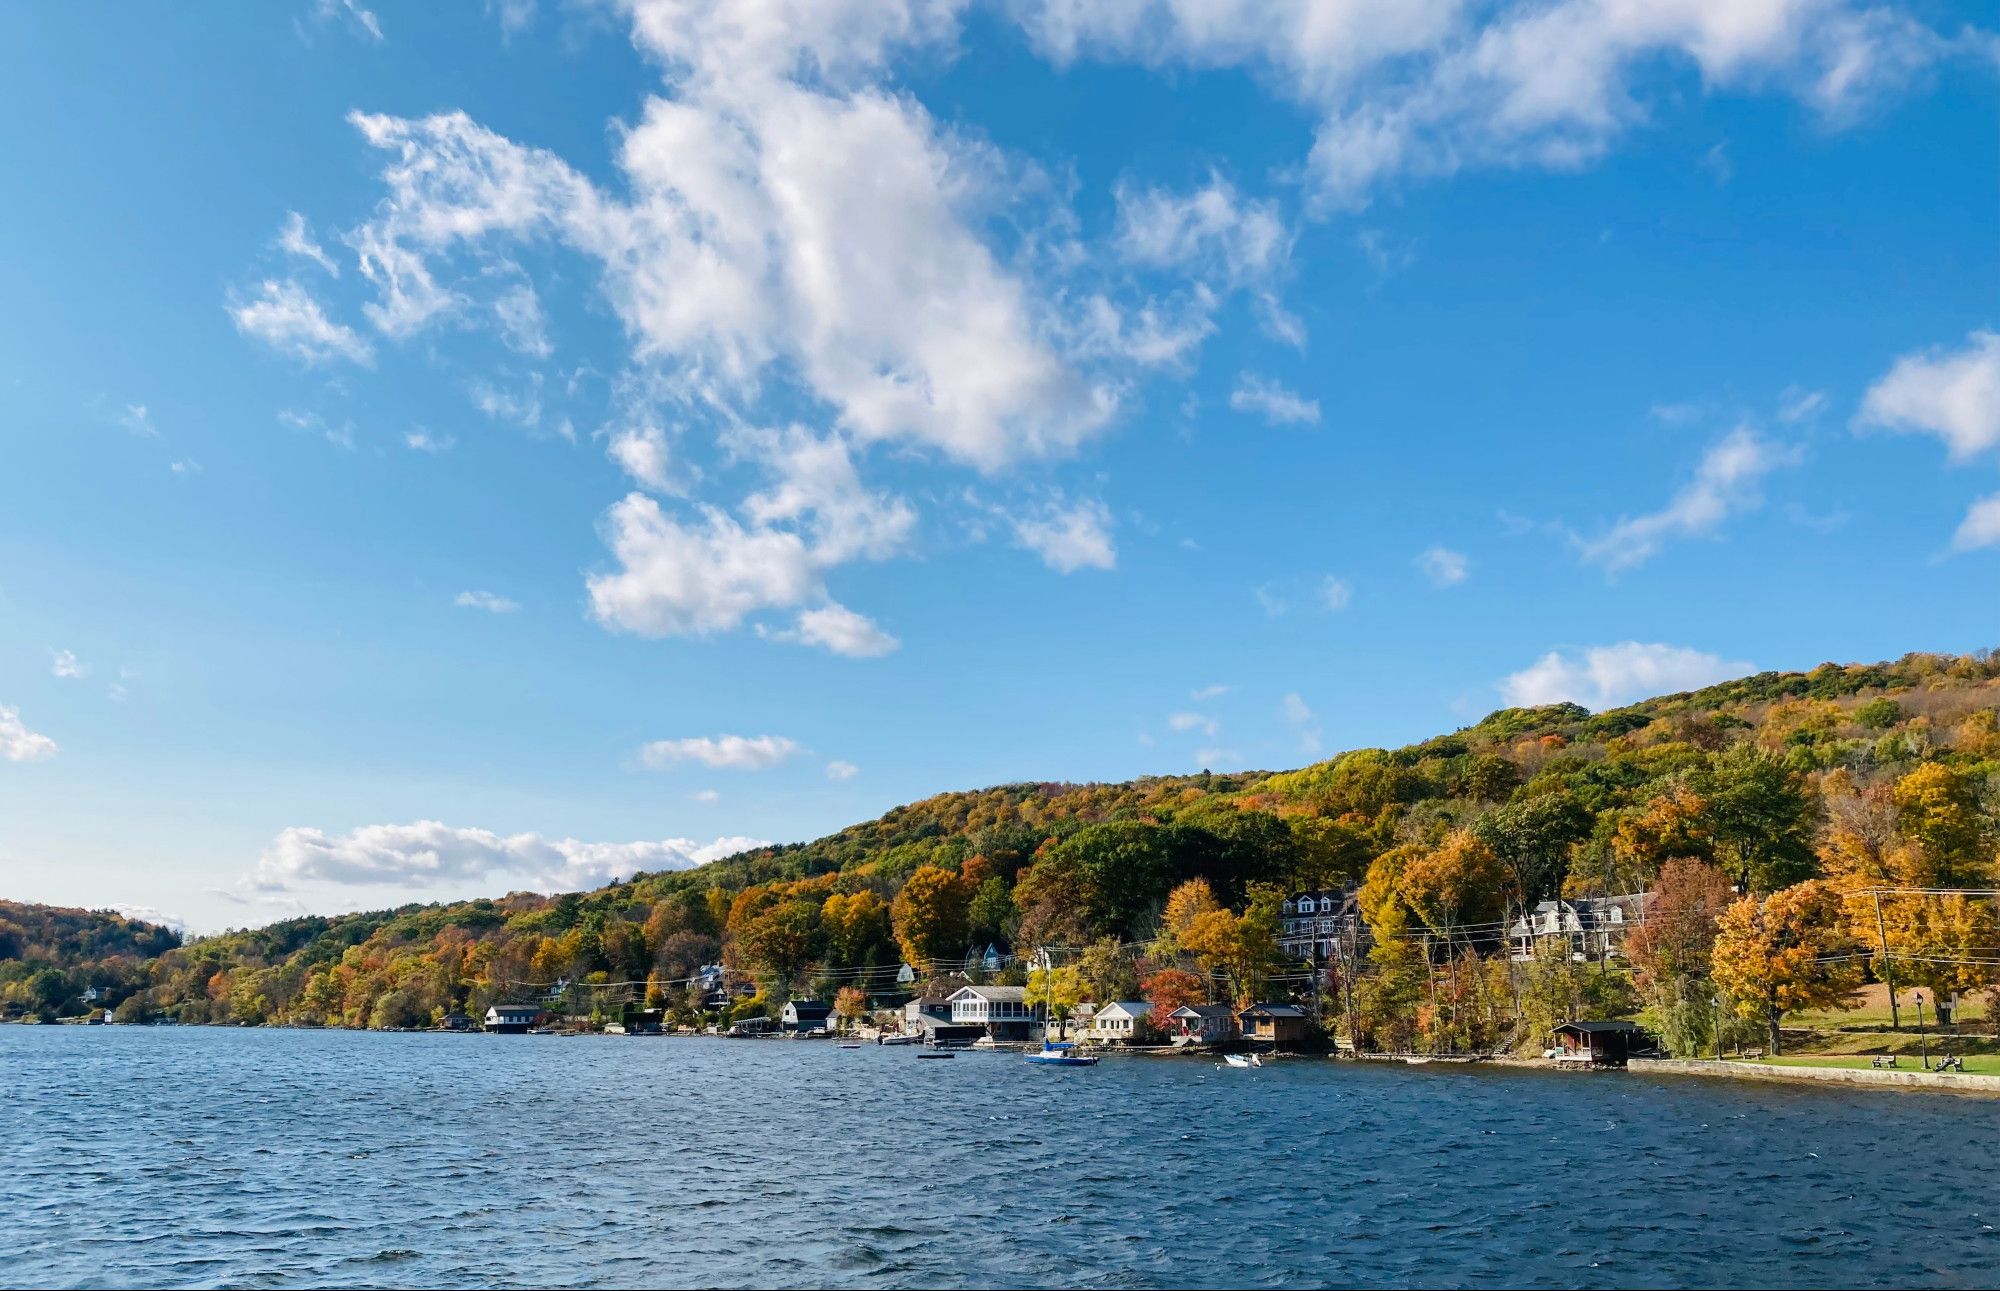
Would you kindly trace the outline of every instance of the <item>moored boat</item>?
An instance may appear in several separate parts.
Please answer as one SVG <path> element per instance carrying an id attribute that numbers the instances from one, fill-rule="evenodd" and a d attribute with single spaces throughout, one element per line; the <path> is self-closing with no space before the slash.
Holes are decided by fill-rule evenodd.
<path id="1" fill-rule="evenodd" d="M 1033 1065 L 1063 1067 L 1086 1067 L 1095 1065 L 1101 1060 L 1096 1056 L 1077 1053 L 1073 1042 L 1061 1041 L 1045 1041 L 1041 1050 L 1026 1055 L 1026 1060 Z"/>

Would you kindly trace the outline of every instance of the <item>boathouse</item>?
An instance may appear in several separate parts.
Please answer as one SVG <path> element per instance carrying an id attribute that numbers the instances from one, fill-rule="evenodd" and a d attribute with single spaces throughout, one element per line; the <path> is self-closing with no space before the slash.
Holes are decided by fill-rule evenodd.
<path id="1" fill-rule="evenodd" d="M 541 1016 L 544 1011 L 540 1005 L 508 1004 L 496 1004 L 488 1008 L 484 1022 L 484 1030 L 505 1034 L 519 1034 L 527 1032 Z"/>
<path id="2" fill-rule="evenodd" d="M 1305 1013 L 1292 1005 L 1277 1003 L 1255 1003 L 1237 1014 L 1243 1039 L 1271 1043 L 1281 1047 L 1305 1041 L 1308 1029 L 1308 1019 Z"/>
<path id="3" fill-rule="evenodd" d="M 790 1032 L 824 1032 L 830 1029 L 832 1010 L 830 1005 L 823 1001 L 806 999 L 788 1001 L 781 1010 L 780 1025 L 782 1030 Z"/>
<path id="4" fill-rule="evenodd" d="M 980 1027 L 992 1039 L 998 1041 L 1027 1041 L 1038 1013 L 1026 1000 L 1026 988 L 1015 986 L 966 986 L 950 996 L 951 1022 L 954 1027 Z"/>
<path id="5" fill-rule="evenodd" d="M 1628 1058 L 1638 1056 L 1651 1056 L 1657 1053 L 1657 1047 L 1650 1036 L 1636 1024 L 1628 1021 L 1571 1021 L 1557 1026 L 1552 1033 L 1554 1043 L 1547 1055 L 1558 1063 L 1600 1066 L 1625 1066 Z"/>

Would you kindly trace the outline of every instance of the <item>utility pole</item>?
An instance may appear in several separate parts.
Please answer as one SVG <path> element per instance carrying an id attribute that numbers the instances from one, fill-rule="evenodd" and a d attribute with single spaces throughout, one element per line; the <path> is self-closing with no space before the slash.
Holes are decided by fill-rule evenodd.
<path id="1" fill-rule="evenodd" d="M 1886 939 L 1886 931 L 1881 907 L 1880 892 L 1878 888 L 1870 893 L 1873 898 L 1875 918 L 1892 1016 L 1892 1030 L 1900 1031 L 1899 1009 L 1892 961 Z"/>
<path id="2" fill-rule="evenodd" d="M 1354 1058 L 1359 1059 L 1361 1052 L 1359 1047 L 1358 1020 L 1355 1009 L 1353 990 L 1353 977 L 1358 968 L 1358 946 L 1355 922 L 1350 921 L 1346 930 L 1343 960 L 1342 985 L 1345 999 L 1351 1051 Z"/>

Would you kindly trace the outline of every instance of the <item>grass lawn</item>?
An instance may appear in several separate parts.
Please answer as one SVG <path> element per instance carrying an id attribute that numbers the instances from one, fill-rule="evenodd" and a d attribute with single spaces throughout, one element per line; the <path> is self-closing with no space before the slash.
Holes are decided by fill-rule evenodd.
<path id="1" fill-rule="evenodd" d="M 1870 983 L 1855 994 L 1852 1008 L 1803 1012 L 1788 1016 L 1786 1025 L 1817 1030 L 1888 1027 L 1892 1020 L 1885 987 L 1880 983 Z M 1957 1018 L 1959 1026 L 1990 1030 L 1986 1023 L 1988 1011 L 1982 995 L 1963 996 Z M 1916 1023 L 1915 991 L 1907 986 L 1898 992 L 1903 1027 L 1914 1032 Z M 1935 1028 L 1936 1014 L 1932 992 L 1925 990 L 1925 1022 Z"/>

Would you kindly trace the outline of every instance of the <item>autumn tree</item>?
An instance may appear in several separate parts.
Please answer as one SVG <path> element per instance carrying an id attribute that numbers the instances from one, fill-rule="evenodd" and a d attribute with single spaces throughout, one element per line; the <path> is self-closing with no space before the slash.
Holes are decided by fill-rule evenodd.
<path id="1" fill-rule="evenodd" d="M 1153 1005 L 1153 1015 L 1163 1027 L 1167 1016 L 1180 1008 L 1206 1003 L 1209 997 L 1206 982 L 1197 975 L 1178 968 L 1168 968 L 1156 971 L 1140 983 L 1140 994 Z"/>
<path id="2" fill-rule="evenodd" d="M 1907 879 L 1919 886 L 1945 888 L 1969 887 L 1989 881 L 1993 870 L 1992 824 L 1982 810 L 1981 795 L 1982 778 L 1971 772 L 1928 761 L 1898 780 L 1893 791 L 1901 832 L 1914 843 L 1922 865 Z"/>
<path id="3" fill-rule="evenodd" d="M 833 1013 L 844 1029 L 850 1029 L 866 1017 L 868 1000 L 866 992 L 856 986 L 843 986 L 836 991 L 832 1006 Z"/>
<path id="4" fill-rule="evenodd" d="M 1860 984 L 1860 957 L 1849 929 L 1838 890 L 1825 881 L 1814 880 L 1779 890 L 1763 900 L 1746 896 L 1728 907 L 1720 917 L 1712 954 L 1713 977 L 1743 1017 L 1761 1019 L 1767 1028 L 1769 1053 L 1775 1055 L 1780 1051 L 1782 1018 L 1788 1013 L 1804 1009 L 1836 1007 Z"/>
<path id="5" fill-rule="evenodd" d="M 1416 849 L 1402 865 L 1396 880 L 1398 896 L 1417 918 L 1449 944 L 1455 944 L 1466 928 L 1498 928 L 1510 888 L 1510 873 L 1493 849 L 1474 833 L 1462 830 L 1453 832 L 1437 847 Z"/>
<path id="6" fill-rule="evenodd" d="M 829 966 L 864 967 L 891 961 L 889 956 L 894 953 L 890 906 L 875 891 L 864 889 L 843 896 L 837 893 L 827 897 L 821 908 L 821 924 L 824 931 Z"/>
<path id="7" fill-rule="evenodd" d="M 1698 1054 L 1711 1038 L 1714 1012 L 1710 960 L 1721 915 L 1736 899 L 1728 879 L 1712 865 L 1691 858 L 1666 861 L 1647 898 L 1644 919 L 1626 934 L 1623 951 L 1635 970 L 1638 987 L 1647 998 L 1655 1028 L 1671 1052 L 1684 1055 Z"/>
<path id="8" fill-rule="evenodd" d="M 1025 989 L 1025 998 L 1031 1008 L 1047 1008 L 1045 1023 L 1058 1026 L 1067 1036 L 1068 1021 L 1072 1013 L 1087 996 L 1087 989 L 1082 975 L 1075 964 L 1050 966 L 1038 962 L 1030 971 Z"/>
<path id="9" fill-rule="evenodd" d="M 970 898 L 957 872 L 928 864 L 914 871 L 892 904 L 893 927 L 905 960 L 923 971 L 936 962 L 961 956 L 968 942 Z"/>

